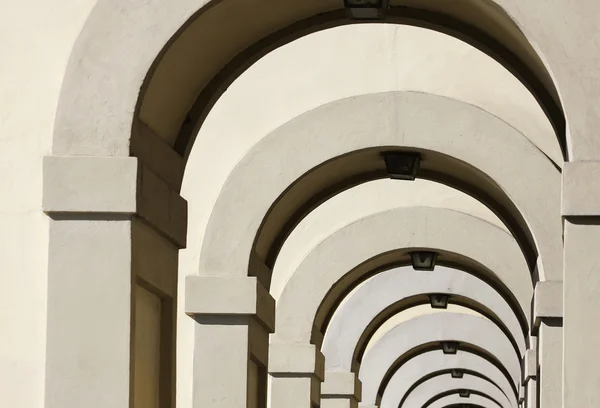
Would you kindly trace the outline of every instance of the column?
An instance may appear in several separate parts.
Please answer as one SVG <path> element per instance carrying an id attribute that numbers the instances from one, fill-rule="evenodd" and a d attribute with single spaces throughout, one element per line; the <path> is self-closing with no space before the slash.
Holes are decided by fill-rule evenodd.
<path id="1" fill-rule="evenodd" d="M 562 408 L 562 377 L 563 369 L 562 350 L 563 344 L 562 340 L 563 334 L 563 286 L 562 282 L 547 281 L 537 283 L 534 294 L 533 313 L 534 318 L 532 332 L 538 336 L 537 360 L 538 364 L 537 379 L 539 390 L 539 407 L 544 408 Z"/>
<path id="2" fill-rule="evenodd" d="M 564 359 L 563 390 L 563 408 L 593 408 L 600 405 L 600 371 L 597 366 L 600 359 L 600 329 L 595 318 L 600 308 L 600 161 L 582 161 L 565 163 L 563 170 L 563 192 L 562 203 L 564 239 L 564 317 L 563 353 Z"/>
<path id="3" fill-rule="evenodd" d="M 272 377 L 271 384 L 271 408 L 314 408 L 320 406 L 321 383 L 324 376 L 324 357 L 318 348 L 312 344 L 293 344 L 271 343 L 270 348 L 270 364 L 269 373 Z"/>
<path id="4" fill-rule="evenodd" d="M 174 407 L 175 366 L 174 349 L 178 249 L 185 246 L 187 203 L 174 190 L 135 158 L 71 157 L 45 157 L 44 163 L 43 210 L 51 217 L 49 234 L 47 350 L 45 408 L 135 408 L 150 404 L 158 404 L 162 407 Z"/>
<path id="5" fill-rule="evenodd" d="M 362 384 L 353 372 L 325 372 L 325 380 L 321 388 L 321 408 L 358 408 L 358 403 L 362 397 Z"/>
<path id="6" fill-rule="evenodd" d="M 268 336 L 274 329 L 275 302 L 256 277 L 227 277 L 187 276 L 186 281 L 186 313 L 196 320 L 193 371 L 193 408 L 266 408 L 268 354 Z"/>
<path id="7" fill-rule="evenodd" d="M 537 339 L 534 337 L 530 337 L 530 348 L 526 350 L 522 365 L 523 371 L 522 386 L 524 387 L 525 393 L 526 406 L 529 408 L 538 408 L 537 401 L 537 353 L 536 348 Z"/>
<path id="8" fill-rule="evenodd" d="M 522 408 L 525 406 L 525 388 L 521 383 L 519 387 L 518 400 L 519 406 Z"/>

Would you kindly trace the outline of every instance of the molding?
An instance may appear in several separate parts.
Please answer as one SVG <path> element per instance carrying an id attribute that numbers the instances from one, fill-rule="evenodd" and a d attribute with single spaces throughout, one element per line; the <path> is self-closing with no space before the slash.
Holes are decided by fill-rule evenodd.
<path id="1" fill-rule="evenodd" d="M 269 347 L 269 374 L 278 377 L 316 377 L 321 383 L 325 378 L 324 366 L 324 355 L 312 344 L 289 344 L 271 343 Z"/>
<path id="2" fill-rule="evenodd" d="M 578 161 L 574 162 L 565 162 L 562 175 L 562 213 L 563 217 L 593 217 L 600 216 L 600 161 Z"/>
<path id="3" fill-rule="evenodd" d="M 258 320 L 271 334 L 275 330 L 275 302 L 268 292 L 260 283 L 256 277 L 221 277 L 199 276 L 187 276 L 185 284 L 185 313 L 191 316 L 204 315 L 236 315 L 255 316 Z"/>
<path id="4" fill-rule="evenodd" d="M 523 385 L 526 385 L 530 379 L 535 379 L 537 375 L 537 351 L 534 349 L 528 349 L 525 354 L 523 361 Z"/>
<path id="5" fill-rule="evenodd" d="M 43 212 L 54 218 L 96 219 L 100 217 L 111 219 L 127 216 L 137 215 L 146 221 L 175 244 L 179 248 L 184 248 L 186 244 L 187 226 L 187 202 L 162 179 L 146 167 L 136 157 L 71 157 L 45 156 L 43 162 Z"/>
<path id="6" fill-rule="evenodd" d="M 353 372 L 339 372 L 325 371 L 325 380 L 321 388 L 321 394 L 322 398 L 353 398 L 359 401 L 362 399 L 362 383 Z"/>
<path id="7" fill-rule="evenodd" d="M 541 281 L 536 284 L 534 292 L 532 312 L 533 312 L 533 321 L 532 334 L 536 334 L 542 321 L 549 319 L 562 321 L 563 317 L 563 281 Z"/>

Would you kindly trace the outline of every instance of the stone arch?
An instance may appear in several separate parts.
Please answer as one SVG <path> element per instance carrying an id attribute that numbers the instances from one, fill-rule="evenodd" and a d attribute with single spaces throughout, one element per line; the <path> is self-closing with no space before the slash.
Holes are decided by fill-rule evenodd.
<path id="1" fill-rule="evenodd" d="M 434 272 L 417 272 L 408 267 L 394 269 L 380 273 L 366 281 L 359 289 L 347 298 L 334 313 L 325 333 L 321 350 L 325 357 L 325 368 L 332 371 L 341 370 L 350 371 L 355 360 L 364 353 L 366 345 L 379 324 L 411 304 L 404 305 L 408 297 L 430 293 L 445 293 L 458 295 L 476 303 L 476 306 L 465 304 L 479 311 L 477 305 L 481 305 L 491 311 L 500 322 L 496 321 L 515 345 L 521 354 L 525 352 L 528 333 L 526 325 L 524 333 L 515 313 L 501 295 L 489 285 L 473 276 L 461 271 L 438 266 Z M 426 296 L 422 296 L 426 302 Z"/>
<path id="2" fill-rule="evenodd" d="M 462 389 L 478 391 L 488 396 L 495 401 L 499 403 L 502 408 L 516 408 L 516 405 L 508 399 L 506 395 L 493 384 L 485 379 L 475 375 L 465 373 L 462 379 L 452 379 L 450 374 L 446 374 L 434 377 L 422 383 L 412 391 L 402 405 L 403 408 L 421 408 L 432 396 L 437 395 L 450 389 Z"/>
<path id="3" fill-rule="evenodd" d="M 513 383 L 517 386 L 521 378 L 521 356 L 516 355 L 510 343 L 498 327 L 486 319 L 469 315 L 449 313 L 435 313 L 414 318 L 393 328 L 378 340 L 366 353 L 360 368 L 359 378 L 362 382 L 362 403 L 367 404 L 374 404 L 379 402 L 384 387 L 393 373 L 395 362 L 412 349 L 428 343 L 446 341 L 457 341 L 482 350 L 506 369 Z"/>
<path id="4" fill-rule="evenodd" d="M 169 121 L 164 139 L 171 143 L 188 128 L 195 129 L 213 102 L 233 79 L 249 65 L 273 48 L 313 31 L 347 23 L 341 2 L 333 0 L 302 2 L 280 1 L 267 4 L 229 0 L 180 1 L 175 8 L 171 3 L 157 0 L 150 2 L 135 2 L 117 7 L 110 0 L 102 0 L 97 3 L 77 40 L 68 65 L 58 109 L 53 151 L 59 155 L 128 155 L 130 134 L 138 116 L 150 116 L 159 110 Z M 552 51 L 563 48 L 554 41 L 547 40 L 547 27 L 537 22 L 561 13 L 556 8 L 540 6 L 537 1 L 526 5 L 514 0 L 492 0 L 453 7 L 442 1 L 433 1 L 422 4 L 398 0 L 392 2 L 388 21 L 422 26 L 456 36 L 483 50 L 507 67 L 529 87 L 552 119 L 564 145 L 564 124 L 558 96 L 551 77 L 532 44 L 536 44 L 544 54 L 553 55 Z M 179 78 L 174 77 L 171 69 L 176 65 Z M 233 33 L 225 28 L 232 25 L 239 28 Z M 101 55 L 102 65 L 95 62 Z M 547 65 L 551 57 L 543 57 Z M 219 37 L 218 46 L 212 41 Z"/>
<path id="5" fill-rule="evenodd" d="M 492 400 L 488 397 L 476 394 L 471 394 L 469 398 L 466 399 L 462 397 L 460 397 L 458 393 L 448 395 L 444 396 L 432 402 L 427 408 L 446 408 L 451 407 L 462 406 L 462 404 L 468 404 L 469 408 L 499 408 L 498 404 L 497 404 Z"/>
<path id="6" fill-rule="evenodd" d="M 421 176 L 440 181 L 467 192 L 486 204 L 505 222 L 522 247 L 532 271 L 536 268 L 539 251 L 540 276 L 542 280 L 562 280 L 561 222 L 556 216 L 560 211 L 560 173 L 544 155 L 516 130 L 497 118 L 470 105 L 438 96 L 408 92 L 391 92 L 349 98 L 328 104 L 302 115 L 282 126 L 254 147 L 236 167 L 223 187 L 210 217 L 200 257 L 200 273 L 211 275 L 256 275 L 268 286 L 271 268 L 282 244 L 290 231 L 310 210 L 335 193 L 367 180 L 387 177 L 381 151 L 403 148 L 422 152 Z M 278 160 L 277 172 L 263 163 Z M 516 166 L 506 164 L 506 157 L 511 157 Z M 521 163 L 527 163 L 527 171 L 522 171 Z M 238 205 L 243 196 L 244 206 Z M 504 152 L 501 157 L 494 152 Z"/>
<path id="7" fill-rule="evenodd" d="M 452 369 L 458 369 L 478 373 L 497 386 L 514 404 L 517 400 L 517 395 L 514 388 L 514 383 L 510 382 L 498 368 L 488 360 L 476 354 L 460 350 L 454 355 L 446 355 L 440 354 L 439 350 L 432 350 L 418 355 L 408 360 L 395 371 L 384 390 L 381 402 L 381 408 L 397 408 L 401 405 L 410 389 L 423 378 L 427 378 L 434 373 L 446 373 Z"/>
<path id="8" fill-rule="evenodd" d="M 533 289 L 526 265 L 515 241 L 507 232 L 480 219 L 452 210 L 418 207 L 414 208 L 400 208 L 368 216 L 341 229 L 323 241 L 305 258 L 288 282 L 277 303 L 277 326 L 273 342 L 310 342 L 313 336 L 319 336 L 328 317 L 348 290 L 365 277 L 387 265 L 396 265 L 408 262 L 407 254 L 410 248 L 431 248 L 446 254 L 439 257 L 439 264 L 461 265 L 463 269 L 483 272 L 483 275 L 494 276 L 508 288 L 507 296 L 514 296 L 513 310 L 528 318 Z M 492 241 L 502 251 L 489 251 L 489 245 Z M 399 225 L 401 229 L 391 229 L 389 225 Z M 479 236 L 486 236 L 486 242 L 482 242 Z M 368 236 L 369 240 L 356 239 Z"/>

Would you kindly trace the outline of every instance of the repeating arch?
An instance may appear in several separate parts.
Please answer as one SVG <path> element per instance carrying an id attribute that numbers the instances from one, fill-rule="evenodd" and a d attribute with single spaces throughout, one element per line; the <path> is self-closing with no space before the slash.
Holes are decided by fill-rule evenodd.
<path id="1" fill-rule="evenodd" d="M 469 398 L 462 398 L 456 393 L 439 398 L 432 403 L 426 408 L 444 408 L 457 406 L 463 406 L 459 404 L 470 404 L 475 407 L 492 408 L 499 408 L 498 404 L 489 398 L 485 396 L 475 394 L 471 394 Z"/>
<path id="2" fill-rule="evenodd" d="M 430 248 L 441 252 L 438 263 L 443 264 L 460 265 L 468 270 L 478 271 L 503 283 L 514 297 L 515 307 L 527 318 L 533 290 L 522 255 L 513 238 L 503 230 L 483 220 L 452 210 L 418 207 L 414 208 L 400 208 L 368 216 L 341 229 L 323 241 L 309 253 L 291 277 L 278 300 L 276 312 L 277 320 L 273 342 L 311 342 L 314 327 L 321 331 L 329 315 L 348 290 L 370 274 L 386 266 L 408 263 L 408 252 L 412 248 Z M 489 251 L 489 245 L 495 246 L 499 251 Z"/>
<path id="3" fill-rule="evenodd" d="M 561 223 L 555 216 L 560 210 L 560 173 L 545 156 L 520 133 L 502 121 L 475 107 L 453 100 L 432 95 L 403 92 L 392 92 L 345 99 L 328 104 L 302 115 L 279 128 L 253 148 L 231 173 L 219 195 L 208 224 L 200 258 L 200 273 L 214 275 L 249 274 L 260 276 L 265 270 L 256 266 L 264 260 L 268 269 L 272 266 L 280 247 L 291 229 L 314 207 L 332 195 L 361 182 L 387 176 L 380 151 L 400 147 L 422 151 L 423 159 L 420 173 L 425 177 L 439 180 L 475 195 L 501 217 L 520 243 L 532 271 L 540 253 L 540 278 L 560 280 L 562 276 Z M 278 161 L 276 172 L 264 163 Z M 507 156 L 514 160 L 514 165 L 506 165 Z M 522 163 L 527 163 L 527 170 L 523 172 Z M 238 205 L 243 196 L 244 206 Z"/>
<path id="4" fill-rule="evenodd" d="M 427 401 L 433 396 L 438 395 L 451 389 L 464 389 L 477 391 L 488 396 L 495 401 L 499 403 L 502 408 L 517 408 L 509 400 L 495 385 L 480 377 L 468 374 L 465 374 L 462 379 L 452 379 L 449 374 L 434 377 L 422 383 L 411 392 L 403 404 L 401 408 L 422 408 Z"/>
<path id="5" fill-rule="evenodd" d="M 109 0 L 99 0 L 76 41 L 67 69 L 58 109 L 54 146 L 56 154 L 114 154 L 127 155 L 129 137 L 137 112 L 144 118 L 160 111 L 169 121 L 165 137 L 172 139 L 187 118 L 195 125 L 230 82 L 255 60 L 277 46 L 316 30 L 347 23 L 341 2 L 335 0 L 302 2 L 282 1 L 259 5 L 253 1 L 242 2 L 231 0 L 178 1 L 177 6 L 162 0 L 148 2 L 136 1 L 117 7 Z M 428 27 L 456 36 L 482 49 L 511 70 L 528 86 L 544 107 L 560 120 L 561 116 L 557 94 L 549 74 L 531 44 L 536 44 L 546 51 L 562 48 L 550 39 L 546 25 L 540 24 L 538 19 L 550 18 L 561 12 L 554 7 L 541 7 L 537 0 L 524 4 L 515 0 L 497 0 L 450 6 L 445 1 L 433 1 L 422 4 L 397 0 L 393 2 L 389 21 Z M 223 27 L 232 25 L 238 28 L 234 34 Z M 556 126 L 559 133 L 564 132 L 564 123 Z M 95 62 L 98 55 L 102 55 L 102 65 Z M 179 76 L 173 75 L 173 67 L 177 67 Z M 214 37 L 220 39 L 218 45 L 213 42 Z M 191 105 L 196 105 L 195 110 L 189 111 Z"/>
<path id="6" fill-rule="evenodd" d="M 382 272 L 370 279 L 340 305 L 332 317 L 324 336 L 322 351 L 326 359 L 326 370 L 351 370 L 354 361 L 362 351 L 379 322 L 385 321 L 394 314 L 399 312 L 398 306 L 402 305 L 409 297 L 429 293 L 445 293 L 458 295 L 482 305 L 494 313 L 508 331 L 507 333 L 516 344 L 521 355 L 525 352 L 526 342 L 522 328 L 515 313 L 498 292 L 484 282 L 465 272 L 438 266 L 434 272 L 418 272 L 409 267 Z"/>
<path id="7" fill-rule="evenodd" d="M 384 390 L 381 402 L 381 408 L 398 408 L 403 402 L 411 388 L 422 379 L 439 372 L 445 373 L 452 369 L 458 369 L 478 373 L 494 384 L 506 395 L 514 405 L 517 401 L 517 396 L 511 383 L 498 368 L 488 360 L 476 354 L 460 350 L 454 355 L 443 355 L 437 350 L 432 350 L 415 356 L 399 367 L 393 374 Z"/>
<path id="8" fill-rule="evenodd" d="M 382 386 L 390 376 L 395 362 L 411 350 L 429 342 L 456 341 L 474 346 L 484 350 L 498 362 L 505 367 L 515 385 L 519 383 L 521 375 L 520 356 L 516 355 L 509 341 L 495 325 L 486 319 L 469 315 L 449 313 L 435 313 L 414 318 L 393 328 L 383 336 L 367 351 L 360 367 L 359 378 L 362 382 L 362 402 L 366 404 L 375 404 L 381 396 Z"/>

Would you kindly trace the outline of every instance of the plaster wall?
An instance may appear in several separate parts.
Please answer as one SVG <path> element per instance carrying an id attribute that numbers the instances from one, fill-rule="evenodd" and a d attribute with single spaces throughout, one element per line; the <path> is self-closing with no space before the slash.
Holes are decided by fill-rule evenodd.
<path id="1" fill-rule="evenodd" d="M 182 256 L 182 275 L 195 273 L 202 232 L 220 187 L 229 172 L 244 153 L 267 133 L 298 114 L 329 101 L 350 95 L 401 89 L 427 91 L 462 99 L 491 111 L 524 132 L 551 157 L 557 158 L 559 153 L 545 118 L 531 97 L 517 80 L 483 54 L 452 38 L 416 28 L 389 26 L 341 27 L 307 37 L 273 53 L 253 67 L 229 89 L 209 117 L 192 154 L 183 193 L 190 202 L 190 250 Z M 72 46 L 94 4 L 94 0 L 61 0 L 60 4 L 39 0 L 0 3 L 0 49 L 3 61 L 0 66 L 0 166 L 5 176 L 0 181 L 0 223 L 3 232 L 0 243 L 0 323 L 4 331 L 0 341 L 0 406 L 37 407 L 43 402 L 48 219 L 41 211 L 41 157 L 49 153 L 56 106 L 62 80 Z M 181 313 L 180 391 L 185 395 L 191 390 L 191 321 Z M 81 60 L 80 64 L 103 65 L 100 54 L 96 59 Z M 328 223 L 321 232 L 314 229 L 310 236 L 325 236 L 331 227 Z M 188 398 L 184 397 L 179 403 L 185 408 Z M 511 105 L 501 104 L 510 95 Z"/>
<path id="2" fill-rule="evenodd" d="M 72 46 L 96 0 L 63 0 L 56 2 L 41 0 L 23 0 L 16 2 L 0 1 L 0 166 L 0 246 L 0 407 L 39 408 L 43 406 L 46 335 L 46 298 L 47 286 L 48 218 L 41 212 L 42 180 L 42 157 L 50 152 L 55 111 L 63 78 Z"/>

